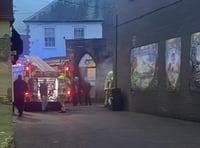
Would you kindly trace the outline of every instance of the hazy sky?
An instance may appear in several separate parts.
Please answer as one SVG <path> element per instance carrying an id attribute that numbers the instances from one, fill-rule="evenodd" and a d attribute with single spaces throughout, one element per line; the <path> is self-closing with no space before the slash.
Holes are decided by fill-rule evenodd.
<path id="1" fill-rule="evenodd" d="M 25 34 L 26 32 L 26 27 L 24 23 L 23 24 L 23 20 L 31 16 L 38 11 L 53 1 L 54 0 L 13 0 L 13 6 L 15 21 L 14 26 L 17 31 L 21 34 Z"/>

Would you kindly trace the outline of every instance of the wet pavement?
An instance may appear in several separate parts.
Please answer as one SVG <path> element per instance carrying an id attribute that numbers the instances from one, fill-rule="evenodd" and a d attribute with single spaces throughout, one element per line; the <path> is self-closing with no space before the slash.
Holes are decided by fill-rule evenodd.
<path id="1" fill-rule="evenodd" d="M 162 117 L 145 114 L 141 114 L 132 112 L 120 111 L 112 111 L 105 108 L 101 104 L 97 104 L 89 106 L 79 106 L 73 107 L 68 104 L 68 109 L 66 113 L 60 113 L 56 111 L 44 112 L 25 112 L 23 117 L 13 116 L 15 148 L 123 148 L 121 147 L 128 148 L 200 148 L 200 123 Z"/>

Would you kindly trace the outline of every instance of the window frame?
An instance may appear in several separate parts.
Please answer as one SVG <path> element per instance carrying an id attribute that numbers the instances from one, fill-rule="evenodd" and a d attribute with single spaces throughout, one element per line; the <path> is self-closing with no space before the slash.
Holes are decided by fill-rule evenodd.
<path id="1" fill-rule="evenodd" d="M 74 39 L 84 39 L 85 37 L 85 31 L 84 27 L 75 27 L 74 30 Z"/>
<path id="2" fill-rule="evenodd" d="M 44 30 L 44 47 L 47 48 L 55 48 L 56 46 L 55 39 L 56 41 L 55 36 L 55 28 L 51 27 L 45 27 Z"/>

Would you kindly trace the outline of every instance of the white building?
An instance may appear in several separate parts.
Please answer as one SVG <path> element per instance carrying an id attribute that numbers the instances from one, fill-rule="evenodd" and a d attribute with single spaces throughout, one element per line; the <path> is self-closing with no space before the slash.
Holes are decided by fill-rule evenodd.
<path id="1" fill-rule="evenodd" d="M 52 58 L 57 57 L 63 57 L 67 55 L 66 50 L 65 40 L 70 39 L 102 39 L 102 32 L 103 16 L 102 12 L 101 3 L 99 0 L 56 0 L 51 3 L 32 16 L 23 21 L 27 24 L 27 33 L 29 37 L 29 56 L 38 56 L 44 59 Z"/>

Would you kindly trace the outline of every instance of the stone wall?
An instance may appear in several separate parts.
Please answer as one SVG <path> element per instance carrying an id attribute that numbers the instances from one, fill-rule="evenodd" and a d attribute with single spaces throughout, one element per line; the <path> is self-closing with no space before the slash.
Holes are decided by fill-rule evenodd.
<path id="1" fill-rule="evenodd" d="M 0 32 L 0 102 L 6 103 L 11 102 L 12 96 L 12 83 L 11 70 L 10 53 L 10 44 L 11 46 L 10 39 L 10 27 L 9 23 L 5 22 L 0 22 L 0 28 L 2 28 Z"/>

